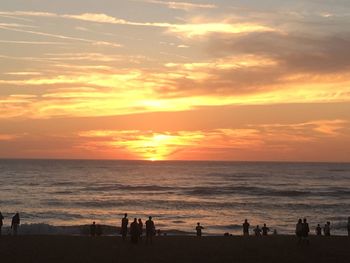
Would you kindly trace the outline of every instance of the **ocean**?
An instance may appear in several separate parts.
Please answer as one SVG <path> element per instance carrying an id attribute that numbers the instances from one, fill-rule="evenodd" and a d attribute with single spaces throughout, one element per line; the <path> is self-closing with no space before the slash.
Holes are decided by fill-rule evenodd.
<path id="1" fill-rule="evenodd" d="M 170 234 L 183 233 L 193 233 L 197 222 L 204 226 L 203 234 L 222 235 L 226 232 L 236 235 L 242 233 L 241 226 L 244 219 L 248 219 L 252 227 L 266 223 L 271 230 L 275 229 L 281 234 L 293 234 L 297 219 L 307 217 L 313 234 L 317 224 L 325 225 L 326 221 L 331 221 L 332 234 L 345 235 L 347 219 L 350 215 L 350 164 L 332 163 L 284 163 L 262 162 L 241 162 L 143 161 L 62 160 L 0 160 L 0 210 L 5 217 L 4 224 L 9 227 L 13 213 L 20 212 L 22 228 L 33 234 L 40 227 L 40 233 L 53 231 L 58 226 L 76 226 L 90 224 L 94 221 L 99 224 L 114 226 L 119 226 L 123 213 L 128 213 L 130 219 L 141 218 L 145 221 L 150 214 L 153 218 L 157 228 Z"/>

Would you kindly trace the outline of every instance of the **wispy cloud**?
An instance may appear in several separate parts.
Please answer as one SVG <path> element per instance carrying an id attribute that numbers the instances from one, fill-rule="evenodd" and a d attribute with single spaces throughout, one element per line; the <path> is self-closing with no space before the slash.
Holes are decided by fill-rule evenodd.
<path id="1" fill-rule="evenodd" d="M 69 44 L 64 42 L 59 42 L 41 41 L 26 41 L 8 40 L 0 40 L 0 43 L 9 44 L 15 44 L 32 45 L 64 45 Z"/>
<path id="2" fill-rule="evenodd" d="M 17 139 L 19 137 L 18 135 L 8 134 L 1 134 L 0 132 L 0 141 L 9 141 Z"/>
<path id="3" fill-rule="evenodd" d="M 241 154 L 256 152 L 257 154 L 262 152 L 269 153 L 278 152 L 283 153 L 300 151 L 300 147 L 304 144 L 314 145 L 328 137 L 335 137 L 340 135 L 340 129 L 350 124 L 344 120 L 317 120 L 303 123 L 272 124 L 260 125 L 249 125 L 244 128 L 227 128 L 203 130 L 182 130 L 174 132 L 165 132 L 133 130 L 91 130 L 79 132 L 78 136 L 88 139 L 82 143 L 81 147 L 93 150 L 109 149 L 113 148 L 128 151 L 134 158 L 151 160 L 180 159 L 202 158 L 206 155 L 210 158 L 222 158 L 225 154 L 237 157 Z M 193 151 L 197 154 L 192 155 Z"/>
<path id="4" fill-rule="evenodd" d="M 89 43 L 95 45 L 102 45 L 116 47 L 121 47 L 121 45 L 116 43 L 104 41 L 99 41 L 82 38 L 68 36 L 57 34 L 48 33 L 44 32 L 29 30 L 24 29 L 14 28 L 6 26 L 1 26 L 0 24 L 0 29 L 1 29 L 18 32 L 43 36 L 60 39 L 77 41 L 82 42 Z"/>
<path id="5" fill-rule="evenodd" d="M 217 8 L 217 6 L 213 4 L 203 4 L 186 2 L 182 2 L 166 1 L 150 0 L 146 0 L 142 2 L 162 5 L 166 6 L 171 9 L 178 9 L 188 11 L 195 9 L 212 9 Z"/>
<path id="6" fill-rule="evenodd" d="M 163 22 L 135 22 L 117 18 L 101 13 L 85 13 L 76 15 L 68 14 L 61 14 L 37 12 L 3 12 L 3 14 L 7 14 L 23 16 L 33 16 L 44 17 L 61 18 L 72 19 L 91 22 L 133 26 L 150 27 L 158 27 L 167 29 L 171 33 L 177 34 L 183 37 L 189 37 L 202 36 L 211 33 L 228 33 L 235 34 L 247 32 L 255 32 L 274 31 L 276 30 L 265 25 L 250 23 L 243 23 L 226 21 L 212 22 L 206 22 L 196 21 L 192 23 L 187 23 L 179 24 Z M 58 35 L 54 37 L 67 39 L 78 40 L 78 38 L 62 36 Z M 33 32 L 32 33 L 43 35 L 47 33 Z M 91 42 L 91 40 L 81 39 L 79 40 L 84 41 Z M 48 37 L 51 34 L 47 34 Z"/>
<path id="7" fill-rule="evenodd" d="M 40 72 L 7 72 L 3 74 L 7 75 L 20 76 L 35 76 L 42 75 L 42 73 Z"/>

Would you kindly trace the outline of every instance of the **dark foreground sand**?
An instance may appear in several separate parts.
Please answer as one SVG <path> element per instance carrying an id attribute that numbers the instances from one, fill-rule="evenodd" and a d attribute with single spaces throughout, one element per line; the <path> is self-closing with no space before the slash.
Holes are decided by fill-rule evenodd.
<path id="1" fill-rule="evenodd" d="M 93 238 L 81 236 L 1 236 L 0 241 L 0 263 L 15 262 L 27 263 L 26 262 L 44 263 L 65 262 L 138 262 L 143 263 L 148 262 L 152 263 L 163 262 L 237 262 L 252 262 L 256 263 L 263 262 L 309 262 L 324 262 L 335 263 L 339 262 L 350 263 L 350 238 L 346 237 L 310 237 L 310 245 L 297 245 L 295 238 L 291 236 L 272 236 L 264 238 L 247 237 L 203 237 L 199 239 L 194 237 L 157 237 L 152 245 L 140 244 L 134 245 L 129 242 L 124 242 L 118 237 L 101 237 Z"/>

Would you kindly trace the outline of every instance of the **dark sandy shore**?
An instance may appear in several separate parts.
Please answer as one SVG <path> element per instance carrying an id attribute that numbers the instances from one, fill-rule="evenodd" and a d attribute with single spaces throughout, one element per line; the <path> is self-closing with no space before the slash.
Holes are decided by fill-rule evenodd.
<path id="1" fill-rule="evenodd" d="M 129 242 L 124 242 L 118 237 L 101 237 L 93 238 L 81 236 L 1 236 L 0 241 L 0 263 L 15 262 L 25 263 L 30 262 L 36 263 L 73 262 L 138 262 L 142 263 L 173 262 L 251 262 L 257 263 L 262 262 L 307 262 L 350 263 L 350 238 L 346 237 L 310 237 L 310 245 L 297 245 L 295 238 L 291 236 L 274 236 L 263 238 L 247 237 L 203 237 L 199 239 L 195 237 L 157 237 L 152 245 L 140 244 L 134 245 Z"/>

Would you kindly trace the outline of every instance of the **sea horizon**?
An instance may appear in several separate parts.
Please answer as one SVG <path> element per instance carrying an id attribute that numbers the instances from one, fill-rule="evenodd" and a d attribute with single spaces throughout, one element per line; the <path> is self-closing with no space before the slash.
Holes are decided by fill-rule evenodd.
<path id="1" fill-rule="evenodd" d="M 206 233 L 212 235 L 220 235 L 226 232 L 238 235 L 241 231 L 241 225 L 244 219 L 248 218 L 252 227 L 266 223 L 271 229 L 275 229 L 281 234 L 293 234 L 297 219 L 305 217 L 309 219 L 311 231 L 319 224 L 324 225 L 326 221 L 331 221 L 334 234 L 342 235 L 346 233 L 346 220 L 350 213 L 350 164 L 344 163 L 243 162 L 167 161 L 75 160 L 39 159 L 29 160 L 8 160 L 0 159 L 0 177 L 2 181 L 0 188 L 0 210 L 6 218 L 6 224 L 15 211 L 21 214 L 23 224 L 44 224 L 56 226 L 70 226 L 91 224 L 93 220 L 102 225 L 119 226 L 122 215 L 129 212 L 130 220 L 135 217 L 145 220 L 149 215 L 153 216 L 158 228 L 192 233 L 197 221 L 204 225 Z"/>
<path id="2" fill-rule="evenodd" d="M 61 161 L 110 161 L 133 162 L 157 163 L 176 162 L 202 162 L 225 163 L 270 163 L 283 164 L 294 163 L 299 164 L 297 163 L 304 164 L 350 164 L 350 161 L 303 161 L 299 160 L 295 161 L 291 160 L 237 160 L 215 160 L 205 159 L 201 160 L 191 159 L 180 159 L 158 160 L 136 159 L 116 159 L 100 158 L 102 159 L 96 158 L 39 158 L 23 158 L 19 157 L 14 158 L 0 157 L 0 160 L 14 160 L 33 161 L 37 160 L 48 161 L 56 161 L 54 160 Z"/>

